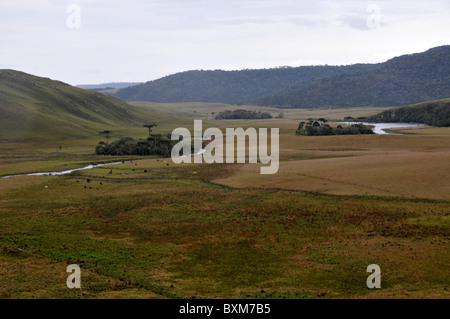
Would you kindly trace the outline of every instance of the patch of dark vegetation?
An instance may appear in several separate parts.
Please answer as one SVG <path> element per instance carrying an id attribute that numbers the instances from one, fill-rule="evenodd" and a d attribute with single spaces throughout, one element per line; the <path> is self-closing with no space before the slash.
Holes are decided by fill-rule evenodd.
<path id="1" fill-rule="evenodd" d="M 137 140 L 130 138 L 123 138 L 108 144 L 101 142 L 96 146 L 95 151 L 96 155 L 114 155 L 118 156 L 127 155 L 137 155 L 144 156 L 153 155 L 165 157 L 170 157 L 172 148 L 176 142 L 171 140 L 169 135 L 154 135 L 144 139 Z"/>
<path id="2" fill-rule="evenodd" d="M 227 110 L 223 112 L 221 112 L 215 116 L 215 119 L 271 119 L 272 115 L 268 113 L 259 111 L 252 111 L 240 109 L 237 109 L 237 110 L 230 111 L 232 110 Z"/>
<path id="3" fill-rule="evenodd" d="M 128 137 L 119 139 L 108 145 L 108 140 L 111 136 L 112 131 L 105 131 L 98 133 L 107 139 L 106 143 L 102 141 L 97 146 L 95 150 L 96 155 L 114 155 L 118 156 L 129 155 L 137 155 L 146 156 L 153 155 L 165 157 L 171 157 L 171 151 L 176 142 L 171 140 L 171 134 L 161 135 L 163 134 L 152 134 L 152 129 L 158 125 L 154 123 L 148 124 L 142 126 L 149 130 L 147 139 L 142 139 L 136 140 Z"/>
<path id="4" fill-rule="evenodd" d="M 338 135 L 346 135 L 369 134 L 374 134 L 373 130 L 368 126 L 361 124 L 355 124 L 345 127 L 338 125 L 335 129 L 322 121 L 322 124 L 317 121 L 310 121 L 308 122 L 302 122 L 300 123 L 296 132 L 296 135 L 309 136 L 315 136 Z"/>

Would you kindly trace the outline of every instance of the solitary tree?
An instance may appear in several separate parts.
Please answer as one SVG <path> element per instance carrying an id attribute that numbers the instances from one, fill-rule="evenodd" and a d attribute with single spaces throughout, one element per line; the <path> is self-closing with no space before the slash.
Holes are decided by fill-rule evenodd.
<path id="1" fill-rule="evenodd" d="M 111 136 L 112 131 L 109 131 L 108 130 L 98 133 L 103 136 L 105 136 L 106 140 L 107 140 L 106 144 L 108 144 L 109 139 Z"/>
<path id="2" fill-rule="evenodd" d="M 152 128 L 157 126 L 157 124 L 153 123 L 151 124 L 147 124 L 142 126 L 148 128 L 149 133 L 149 137 L 151 136 L 152 132 Z"/>

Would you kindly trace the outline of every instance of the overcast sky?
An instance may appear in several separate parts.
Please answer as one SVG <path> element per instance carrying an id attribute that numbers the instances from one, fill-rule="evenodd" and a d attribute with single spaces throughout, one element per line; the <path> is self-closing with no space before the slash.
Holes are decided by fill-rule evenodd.
<path id="1" fill-rule="evenodd" d="M 228 70 L 326 64 L 333 65 L 381 62 L 398 55 L 425 51 L 432 47 L 450 44 L 450 0 L 391 0 L 371 1 L 355 0 L 315 1 L 293 0 L 77 0 L 0 0 L 0 69 L 10 68 L 63 81 L 73 85 L 112 82 L 148 81 L 177 72 L 195 69 L 223 69 Z"/>

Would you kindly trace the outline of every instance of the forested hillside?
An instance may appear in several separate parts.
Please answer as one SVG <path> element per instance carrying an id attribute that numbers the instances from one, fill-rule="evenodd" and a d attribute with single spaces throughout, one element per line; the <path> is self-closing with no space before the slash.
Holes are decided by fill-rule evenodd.
<path id="1" fill-rule="evenodd" d="M 359 69 L 347 74 L 340 73 L 336 75 L 324 77 L 309 83 L 302 83 L 284 92 L 256 100 L 254 104 L 260 105 L 293 108 L 326 107 L 380 106 L 397 106 L 450 97 L 450 46 L 444 46 L 428 50 L 424 53 L 401 56 L 367 69 Z"/>
<path id="2" fill-rule="evenodd" d="M 288 87 L 295 83 L 309 83 L 326 76 L 352 71 L 370 68 L 370 65 L 355 65 L 353 66 L 312 66 L 293 68 L 289 67 L 257 70 L 227 71 L 220 70 L 210 71 L 188 71 L 167 76 L 161 79 L 130 87 L 119 90 L 114 96 L 125 101 L 177 102 L 217 102 L 229 104 L 242 104 L 279 91 Z"/>
<path id="3" fill-rule="evenodd" d="M 153 81 L 119 90 L 113 95 L 125 101 L 178 102 L 218 102 L 232 104 L 249 104 L 287 108 L 347 107 L 368 106 L 397 106 L 450 97 L 450 45 L 434 48 L 422 53 L 400 56 L 383 63 L 373 64 L 357 64 L 345 66 L 316 66 L 288 67 L 258 70 L 226 71 L 219 70 L 211 71 L 189 71 L 175 74 Z"/>
<path id="4" fill-rule="evenodd" d="M 421 123 L 434 126 L 450 126 L 450 99 L 426 102 L 413 105 L 396 108 L 382 112 L 382 113 L 372 116 L 367 119 L 371 122 L 380 122 Z"/>

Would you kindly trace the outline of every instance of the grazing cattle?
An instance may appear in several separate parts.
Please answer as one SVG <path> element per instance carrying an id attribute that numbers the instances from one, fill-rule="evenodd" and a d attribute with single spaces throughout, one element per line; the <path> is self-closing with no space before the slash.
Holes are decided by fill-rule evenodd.
<path id="1" fill-rule="evenodd" d="M 88 179 L 86 180 L 88 184 L 89 183 L 91 182 L 91 179 Z"/>
<path id="2" fill-rule="evenodd" d="M 144 173 L 147 173 L 149 171 L 145 170 L 144 169 Z"/>

